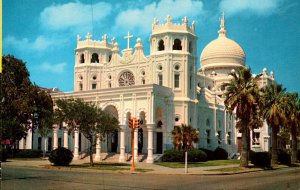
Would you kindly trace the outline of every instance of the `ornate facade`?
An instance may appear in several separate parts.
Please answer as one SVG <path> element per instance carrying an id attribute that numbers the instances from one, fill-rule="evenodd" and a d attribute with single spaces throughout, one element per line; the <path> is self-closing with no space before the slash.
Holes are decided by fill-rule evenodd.
<path id="1" fill-rule="evenodd" d="M 104 110 L 106 110 L 120 121 L 120 131 L 108 135 L 104 142 L 98 142 L 96 150 L 96 159 L 100 159 L 100 152 L 119 152 L 119 162 L 125 162 L 126 153 L 131 151 L 131 134 L 127 124 L 130 117 L 136 117 L 144 121 L 141 129 L 136 129 L 134 134 L 135 138 L 134 154 L 142 153 L 146 155 L 148 163 L 152 163 L 154 159 L 153 154 L 161 154 L 165 150 L 172 148 L 171 132 L 176 125 L 187 124 L 199 129 L 200 141 L 196 146 L 213 150 L 217 147 L 225 148 L 231 156 L 239 150 L 240 135 L 235 128 L 235 115 L 229 115 L 224 107 L 224 100 L 222 84 L 230 80 L 228 73 L 233 72 L 237 69 L 245 66 L 246 56 L 240 45 L 227 37 L 224 17 L 222 18 L 218 38 L 209 43 L 202 52 L 200 59 L 201 68 L 197 71 L 197 39 L 194 21 L 190 26 L 188 20 L 185 16 L 180 23 L 174 23 L 169 15 L 164 23 L 160 24 L 156 18 L 152 25 L 152 32 L 150 38 L 150 55 L 144 55 L 144 47 L 140 38 L 137 38 L 134 48 L 130 48 L 130 40 L 133 36 L 129 34 L 125 37 L 128 41 L 128 47 L 120 52 L 117 42 L 113 38 L 109 42 L 107 35 L 102 36 L 102 41 L 94 40 L 89 33 L 84 40 L 78 35 L 75 54 L 74 93 L 52 93 L 51 95 L 54 100 L 61 98 L 81 98 L 87 101 L 93 102 Z M 76 131 L 71 135 L 67 134 L 66 126 L 59 127 L 55 126 L 50 142 L 52 147 L 65 146 L 74 151 L 75 159 L 79 158 L 79 154 L 87 149 L 88 143 L 80 133 L 80 131 Z M 252 147 L 258 150 L 268 150 L 269 144 L 269 133 L 267 125 L 253 132 L 252 136 L 253 142 Z M 275 80 L 272 72 L 269 76 L 265 69 L 260 85 L 266 85 Z M 39 140 L 38 134 L 34 139 L 33 148 L 41 147 L 43 143 Z"/>

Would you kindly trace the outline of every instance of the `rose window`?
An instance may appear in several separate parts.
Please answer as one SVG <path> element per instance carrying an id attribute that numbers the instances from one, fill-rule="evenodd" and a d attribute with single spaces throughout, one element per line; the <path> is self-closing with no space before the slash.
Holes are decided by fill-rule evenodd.
<path id="1" fill-rule="evenodd" d="M 134 77 L 134 76 L 131 72 L 127 71 L 125 72 L 124 72 L 120 75 L 119 80 L 119 86 L 130 86 L 135 84 Z"/>

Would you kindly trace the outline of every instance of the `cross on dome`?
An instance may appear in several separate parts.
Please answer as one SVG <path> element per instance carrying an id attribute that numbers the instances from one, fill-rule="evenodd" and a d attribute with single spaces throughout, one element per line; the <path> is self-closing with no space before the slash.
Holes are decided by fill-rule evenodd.
<path id="1" fill-rule="evenodd" d="M 133 35 L 130 35 L 130 34 L 129 30 L 127 36 L 123 37 L 126 39 L 127 39 L 127 49 L 130 49 L 130 38 L 133 38 Z"/>
<path id="2" fill-rule="evenodd" d="M 225 28 L 225 15 L 223 11 L 222 13 L 222 17 L 220 19 L 220 30 L 218 31 L 219 35 L 219 37 L 226 37 L 226 34 L 227 32 Z"/>

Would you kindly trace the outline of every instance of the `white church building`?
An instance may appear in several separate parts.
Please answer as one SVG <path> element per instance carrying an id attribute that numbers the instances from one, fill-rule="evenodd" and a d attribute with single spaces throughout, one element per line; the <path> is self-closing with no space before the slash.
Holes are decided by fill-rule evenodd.
<path id="1" fill-rule="evenodd" d="M 235 114 L 231 115 L 225 110 L 222 84 L 230 81 L 229 73 L 245 66 L 246 56 L 244 51 L 239 44 L 227 37 L 224 17 L 220 19 L 221 23 L 217 38 L 209 43 L 203 50 L 200 57 L 200 70 L 197 66 L 197 37 L 195 31 L 195 22 L 189 23 L 187 17 L 183 18 L 181 23 L 174 23 L 169 15 L 163 24 L 154 18 L 150 40 L 150 55 L 145 55 L 142 41 L 138 37 L 132 49 L 130 45 L 130 40 L 133 36 L 129 34 L 125 37 L 128 41 L 127 49 L 120 50 L 115 39 L 108 40 L 107 34 L 102 37 L 102 41 L 94 40 L 89 33 L 83 40 L 79 35 L 77 39 L 77 46 L 75 50 L 74 83 L 74 92 L 68 93 L 60 92 L 50 93 L 54 101 L 61 98 L 80 98 L 86 101 L 92 102 L 104 110 L 106 110 L 119 120 L 120 131 L 108 135 L 105 140 L 97 143 L 95 159 L 100 161 L 100 152 L 114 152 L 118 154 L 120 163 L 126 161 L 126 155 L 131 152 L 131 130 L 128 126 L 128 119 L 133 116 L 143 120 L 142 128 L 136 130 L 134 134 L 135 138 L 134 155 L 145 154 L 147 163 L 153 163 L 155 154 L 162 154 L 165 150 L 173 148 L 171 133 L 175 126 L 179 126 L 183 123 L 198 129 L 200 141 L 195 147 L 213 150 L 217 147 L 225 148 L 230 155 L 238 152 L 241 148 L 241 134 L 235 129 Z M 49 134 L 47 144 L 48 150 L 62 146 L 74 151 L 74 159 L 79 159 L 81 153 L 87 151 L 88 142 L 79 131 L 74 131 L 74 134 L 68 134 L 67 126 L 54 126 L 53 134 Z M 258 151 L 268 151 L 270 143 L 269 136 L 270 132 L 266 124 L 262 128 L 254 130 L 251 134 L 251 148 Z M 38 133 L 29 133 L 28 137 L 20 142 L 20 148 L 43 149 L 45 145 Z M 268 75 L 265 68 L 260 82 L 260 86 L 266 85 L 274 80 L 273 72 Z"/>

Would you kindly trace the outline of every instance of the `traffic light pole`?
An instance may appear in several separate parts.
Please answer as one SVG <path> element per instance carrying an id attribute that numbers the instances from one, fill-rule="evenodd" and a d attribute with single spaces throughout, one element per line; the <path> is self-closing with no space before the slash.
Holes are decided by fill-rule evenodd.
<path id="1" fill-rule="evenodd" d="M 134 156 L 134 131 L 135 129 L 134 124 L 135 120 L 133 117 L 133 125 L 131 129 L 132 129 L 131 138 L 132 136 L 131 140 L 132 146 L 132 162 L 131 169 L 129 170 L 134 171 L 135 171 Z"/>

